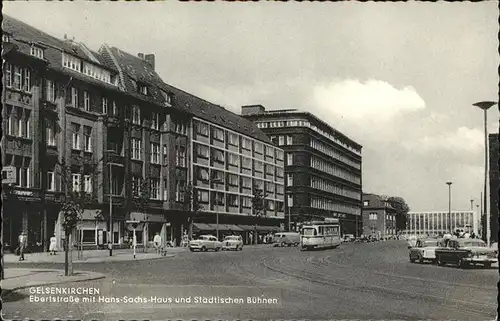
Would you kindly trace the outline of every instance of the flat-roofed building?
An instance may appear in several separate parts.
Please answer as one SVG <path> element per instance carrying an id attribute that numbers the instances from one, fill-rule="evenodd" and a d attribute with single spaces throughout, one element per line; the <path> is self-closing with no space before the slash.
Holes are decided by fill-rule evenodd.
<path id="1" fill-rule="evenodd" d="M 476 214 L 474 211 L 451 211 L 451 217 L 449 211 L 431 211 L 427 212 L 409 212 L 408 214 L 407 227 L 404 233 L 414 235 L 426 235 L 433 236 L 442 235 L 450 231 L 463 230 L 478 235 L 478 222 Z"/>

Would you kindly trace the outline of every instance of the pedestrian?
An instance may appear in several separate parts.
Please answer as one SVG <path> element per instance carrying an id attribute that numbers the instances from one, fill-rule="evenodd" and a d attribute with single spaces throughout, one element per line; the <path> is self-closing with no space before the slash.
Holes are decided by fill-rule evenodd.
<path id="1" fill-rule="evenodd" d="M 19 252 L 20 258 L 19 256 L 19 261 L 23 261 L 25 260 L 24 253 L 27 241 L 27 238 L 24 232 L 21 232 L 20 236 L 19 234 Z"/>
<path id="2" fill-rule="evenodd" d="M 159 233 L 156 233 L 153 240 L 154 244 L 154 246 L 158 255 L 161 254 L 161 235 L 160 237 Z"/>
<path id="3" fill-rule="evenodd" d="M 54 233 L 53 235 L 50 239 L 50 244 L 49 249 L 50 255 L 56 255 L 57 245 L 57 239 Z"/>

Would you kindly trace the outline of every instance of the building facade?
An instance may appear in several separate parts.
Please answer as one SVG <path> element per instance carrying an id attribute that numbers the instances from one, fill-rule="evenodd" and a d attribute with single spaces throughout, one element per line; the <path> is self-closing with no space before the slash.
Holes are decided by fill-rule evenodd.
<path id="1" fill-rule="evenodd" d="M 500 177 L 499 168 L 499 161 L 500 157 L 499 150 L 500 145 L 499 140 L 499 133 L 489 134 L 489 178 L 490 202 L 489 207 L 490 217 L 491 237 L 493 242 L 498 242 L 499 222 L 499 181 Z M 482 230 L 486 232 L 486 223 L 485 218 L 482 217 L 481 220 Z M 486 238 L 486 233 L 484 233 L 483 237 Z"/>
<path id="2" fill-rule="evenodd" d="M 60 243 L 63 237 L 61 205 L 67 192 L 83 192 L 87 196 L 82 216 L 76 231 L 77 241 L 91 247 L 111 241 L 117 245 L 125 244 L 131 237 L 129 220 L 140 222 L 136 233 L 138 244 L 148 244 L 157 232 L 165 239 L 179 242 L 184 232 L 196 222 L 215 223 L 221 214 L 221 230 L 244 232 L 251 230 L 266 231 L 277 229 L 283 220 L 283 151 L 273 146 L 268 138 L 253 124 L 235 114 L 165 83 L 155 71 L 155 55 L 151 54 L 134 56 L 117 48 L 104 45 L 97 51 L 92 51 L 83 44 L 55 38 L 16 19 L 5 16 L 3 38 L 4 77 L 3 104 L 2 170 L 4 228 L 7 243 L 14 246 L 21 231 L 27 232 L 31 250 L 47 248 L 47 240 L 55 233 Z M 254 185 L 269 189 L 265 212 L 258 216 L 248 210 L 248 200 L 253 194 L 253 189 L 247 190 L 248 180 Z M 184 197 L 188 185 L 193 185 L 202 208 L 194 214 L 185 206 Z"/>
<path id="3" fill-rule="evenodd" d="M 362 223 L 361 214 L 362 167 L 361 156 L 361 146 L 310 113 L 293 110 L 284 110 L 266 111 L 264 107 L 260 105 L 242 106 L 242 116 L 252 121 L 264 132 L 270 137 L 271 141 L 285 151 L 285 184 L 286 188 L 285 215 L 285 225 L 289 225 L 292 229 L 295 222 L 328 217 L 340 218 L 342 233 L 360 235 Z"/>
<path id="4" fill-rule="evenodd" d="M 363 235 L 379 238 L 387 238 L 396 236 L 397 232 L 396 227 L 396 210 L 390 205 L 385 197 L 374 194 L 363 194 L 363 207 L 362 211 Z"/>
<path id="5" fill-rule="evenodd" d="M 406 234 L 435 236 L 444 234 L 451 231 L 455 231 L 458 229 L 466 231 L 478 235 L 478 225 L 477 214 L 473 211 L 451 211 L 451 217 L 449 211 L 438 211 L 436 212 L 409 212 L 408 215 L 407 228 L 405 232 Z"/>

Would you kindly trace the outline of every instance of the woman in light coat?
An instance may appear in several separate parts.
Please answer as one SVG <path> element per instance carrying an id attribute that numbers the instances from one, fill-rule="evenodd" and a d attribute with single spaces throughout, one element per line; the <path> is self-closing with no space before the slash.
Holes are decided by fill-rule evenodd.
<path id="1" fill-rule="evenodd" d="M 50 238 L 50 245 L 49 249 L 50 255 L 56 255 L 57 245 L 57 240 L 54 233 L 54 235 Z"/>

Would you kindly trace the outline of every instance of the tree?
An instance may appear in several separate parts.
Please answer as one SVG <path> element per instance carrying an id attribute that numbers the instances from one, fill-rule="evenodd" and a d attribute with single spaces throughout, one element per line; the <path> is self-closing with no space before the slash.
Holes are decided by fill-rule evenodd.
<path id="1" fill-rule="evenodd" d="M 410 209 L 404 198 L 400 197 L 391 197 L 387 198 L 387 200 L 392 207 L 395 208 L 396 212 L 396 230 L 399 231 L 405 230 L 406 228 L 408 213 Z"/>
<path id="2" fill-rule="evenodd" d="M 190 182 L 184 187 L 182 195 L 183 196 L 182 203 L 182 210 L 188 213 L 188 227 L 189 225 L 188 234 L 190 240 L 192 237 L 192 232 L 193 218 L 199 211 L 203 209 L 203 206 L 199 203 L 198 194 L 197 190 L 193 186 L 192 182 Z"/>
<path id="3" fill-rule="evenodd" d="M 90 203 L 95 197 L 95 193 L 89 193 L 82 189 L 83 183 L 83 175 L 80 175 L 79 190 L 73 190 L 73 178 L 71 168 L 63 159 L 60 164 L 59 162 L 61 182 L 64 193 L 63 202 L 61 209 L 63 216 L 62 226 L 65 234 L 64 248 L 65 252 L 65 276 L 69 276 L 73 274 L 72 257 L 72 252 L 73 244 L 72 239 L 73 233 L 77 225 L 80 220 L 86 204 Z M 86 166 L 88 171 L 95 177 L 97 164 L 91 164 Z"/>
<path id="4" fill-rule="evenodd" d="M 252 215 L 261 218 L 259 217 L 264 217 L 266 213 L 266 206 L 265 199 L 267 196 L 262 189 L 261 189 L 256 186 L 255 185 L 253 189 L 252 208 Z M 257 230 L 255 225 L 254 232 L 254 243 L 257 244 Z"/>

